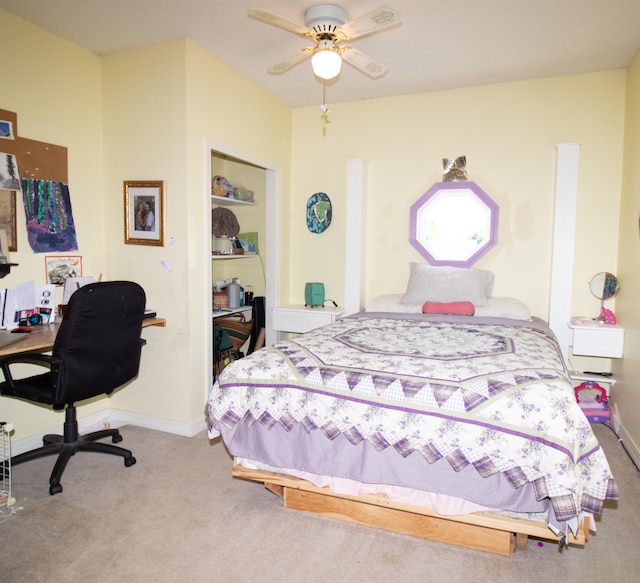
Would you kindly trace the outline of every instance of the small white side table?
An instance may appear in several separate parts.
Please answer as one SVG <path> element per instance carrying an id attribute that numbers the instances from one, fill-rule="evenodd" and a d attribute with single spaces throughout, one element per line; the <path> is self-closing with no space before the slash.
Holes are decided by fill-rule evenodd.
<path id="1" fill-rule="evenodd" d="M 618 325 L 605 324 L 598 321 L 582 318 L 572 318 L 568 325 L 572 332 L 572 353 L 577 356 L 608 358 L 619 358 L 623 357 L 624 335 L 625 329 Z M 611 385 L 616 384 L 613 376 L 606 377 L 573 371 L 569 371 L 572 379 L 582 381 L 592 381 L 605 383 Z"/>
<path id="2" fill-rule="evenodd" d="M 279 306 L 273 308 L 273 329 L 277 332 L 303 333 L 328 324 L 335 322 L 345 311 L 343 307 L 307 307 L 303 305 L 291 304 Z"/>
<path id="3" fill-rule="evenodd" d="M 573 318 L 569 324 L 573 334 L 572 352 L 576 355 L 612 358 L 621 358 L 623 354 L 624 334 L 624 328 L 618 325 L 605 324 L 595 320 L 589 320 L 577 318 Z"/>

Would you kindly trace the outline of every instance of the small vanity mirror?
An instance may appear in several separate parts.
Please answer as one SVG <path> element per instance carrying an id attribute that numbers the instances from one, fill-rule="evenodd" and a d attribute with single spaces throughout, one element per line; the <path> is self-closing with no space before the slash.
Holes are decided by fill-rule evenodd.
<path id="1" fill-rule="evenodd" d="M 616 296 L 619 290 L 618 280 L 616 276 L 608 272 L 599 272 L 590 281 L 589 285 L 591 293 L 597 298 L 604 301 L 612 298 Z"/>
<path id="2" fill-rule="evenodd" d="M 601 311 L 598 320 L 602 323 L 615 325 L 617 322 L 615 316 L 612 311 L 604 307 L 604 302 L 616 296 L 620 289 L 617 277 L 609 272 L 600 272 L 593 277 L 589 283 L 591 293 L 596 297 L 601 300 Z"/>

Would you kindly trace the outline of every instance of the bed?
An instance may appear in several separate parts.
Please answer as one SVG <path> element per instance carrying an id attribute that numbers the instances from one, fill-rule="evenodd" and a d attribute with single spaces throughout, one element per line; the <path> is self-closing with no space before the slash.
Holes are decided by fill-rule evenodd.
<path id="1" fill-rule="evenodd" d="M 617 498 L 617 489 L 606 459 L 575 397 L 555 336 L 542 320 L 531 318 L 526 307 L 516 300 L 491 297 L 492 282 L 478 285 L 479 297 L 473 297 L 473 315 L 460 315 L 461 299 L 449 289 L 442 295 L 429 298 L 434 313 L 425 313 L 424 293 L 413 299 L 409 293 L 380 297 L 363 311 L 321 328 L 262 349 L 226 368 L 211 389 L 205 409 L 210 437 L 220 436 L 235 461 L 233 473 L 236 477 L 260 482 L 284 499 L 285 506 L 504 555 L 525 547 L 530 536 L 566 544 L 585 544 L 592 515 L 601 513 L 604 500 Z"/>

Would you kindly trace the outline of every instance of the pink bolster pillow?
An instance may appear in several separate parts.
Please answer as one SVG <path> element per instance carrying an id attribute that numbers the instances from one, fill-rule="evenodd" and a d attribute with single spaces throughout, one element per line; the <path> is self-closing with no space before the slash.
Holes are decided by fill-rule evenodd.
<path id="1" fill-rule="evenodd" d="M 423 305 L 422 312 L 426 314 L 466 315 L 474 316 L 475 311 L 475 307 L 473 303 L 464 301 L 454 302 L 440 302 L 426 301 Z"/>

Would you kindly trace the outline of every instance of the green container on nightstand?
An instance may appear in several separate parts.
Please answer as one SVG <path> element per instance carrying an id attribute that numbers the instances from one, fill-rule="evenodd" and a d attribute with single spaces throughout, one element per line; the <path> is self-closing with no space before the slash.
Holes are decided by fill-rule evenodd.
<path id="1" fill-rule="evenodd" d="M 323 283 L 305 283 L 305 306 L 310 307 L 320 306 L 324 306 L 325 298 L 325 291 Z"/>

